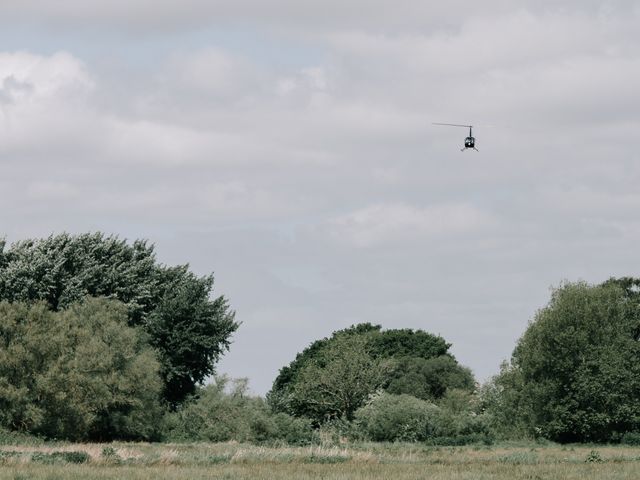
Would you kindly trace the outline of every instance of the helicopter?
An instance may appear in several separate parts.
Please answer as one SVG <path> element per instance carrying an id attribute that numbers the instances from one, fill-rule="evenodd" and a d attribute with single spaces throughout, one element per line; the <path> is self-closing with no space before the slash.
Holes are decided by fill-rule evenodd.
<path id="1" fill-rule="evenodd" d="M 460 127 L 469 128 L 469 136 L 465 138 L 464 143 L 464 148 L 461 149 L 462 152 L 468 149 L 472 149 L 478 152 L 478 150 L 475 146 L 475 138 L 473 137 L 472 130 L 473 126 L 469 125 L 450 124 L 446 123 L 434 123 L 434 125 L 447 126 Z"/>

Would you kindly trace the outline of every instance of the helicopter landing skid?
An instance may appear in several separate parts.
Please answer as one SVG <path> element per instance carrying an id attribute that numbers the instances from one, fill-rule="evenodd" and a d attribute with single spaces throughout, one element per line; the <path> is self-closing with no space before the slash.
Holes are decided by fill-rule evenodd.
<path id="1" fill-rule="evenodd" d="M 479 151 L 477 148 L 473 147 L 465 147 L 461 149 L 461 153 L 462 152 L 468 149 L 472 149 L 476 151 L 476 152 L 480 152 Z"/>

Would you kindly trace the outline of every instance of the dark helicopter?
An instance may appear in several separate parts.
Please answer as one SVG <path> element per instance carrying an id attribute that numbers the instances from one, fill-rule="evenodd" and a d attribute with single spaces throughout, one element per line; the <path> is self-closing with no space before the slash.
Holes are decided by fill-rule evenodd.
<path id="1" fill-rule="evenodd" d="M 434 125 L 447 126 L 460 127 L 469 128 L 469 136 L 465 138 L 464 143 L 464 148 L 461 149 L 461 151 L 465 151 L 467 149 L 472 149 L 478 151 L 475 147 L 475 138 L 473 137 L 472 130 L 473 126 L 469 125 L 450 124 L 444 123 L 434 123 Z"/>

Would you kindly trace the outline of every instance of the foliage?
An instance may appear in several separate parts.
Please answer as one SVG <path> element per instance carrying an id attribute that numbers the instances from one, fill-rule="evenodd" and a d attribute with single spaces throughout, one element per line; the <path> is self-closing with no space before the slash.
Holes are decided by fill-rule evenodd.
<path id="1" fill-rule="evenodd" d="M 535 436 L 535 431 L 532 427 L 533 421 L 531 417 L 530 398 L 524 396 L 523 379 L 521 370 L 503 361 L 500 369 L 500 373 L 492 378 L 480 388 L 478 393 L 479 399 L 478 411 L 485 414 L 492 431 L 497 438 L 504 439 L 515 439 Z"/>
<path id="2" fill-rule="evenodd" d="M 159 353 L 165 398 L 175 404 L 194 392 L 196 385 L 214 373 L 214 364 L 228 347 L 230 336 L 238 327 L 224 297 L 210 299 L 213 283 L 213 276 L 198 277 L 189 271 L 188 265 L 169 267 L 159 264 L 156 260 L 153 246 L 139 240 L 130 244 L 115 237 L 97 233 L 79 235 L 61 234 L 43 239 L 18 241 L 5 251 L 5 243 L 0 241 L 0 300 L 15 302 L 45 301 L 52 310 L 64 310 L 87 296 L 115 298 L 125 303 L 130 326 L 142 326 L 149 334 L 150 342 Z"/>
<path id="3" fill-rule="evenodd" d="M 589 454 L 587 456 L 585 460 L 585 463 L 603 463 L 604 461 L 598 451 L 594 450 L 591 450 Z"/>
<path id="4" fill-rule="evenodd" d="M 432 358 L 410 357 L 405 356 L 398 359 L 394 369 L 390 376 L 385 391 L 396 394 L 408 394 L 424 400 L 435 400 L 444 396 L 448 389 L 460 389 L 470 391 L 475 390 L 475 384 L 473 376 L 470 370 L 458 364 L 454 358 L 449 355 L 442 355 Z"/>
<path id="5" fill-rule="evenodd" d="M 341 336 L 327 346 L 325 353 L 326 357 L 323 362 L 312 362 L 301 369 L 291 395 L 291 404 L 294 409 L 317 421 L 322 421 L 334 418 L 343 418 L 351 420 L 356 409 L 360 407 L 369 394 L 379 388 L 384 381 L 388 368 L 383 361 L 374 358 L 369 354 L 366 339 L 356 336 Z"/>
<path id="6" fill-rule="evenodd" d="M 439 444 L 460 445 L 479 441 L 486 442 L 489 437 L 488 430 L 483 418 L 466 409 L 460 409 L 456 412 L 406 394 L 396 395 L 382 392 L 371 397 L 365 406 L 359 409 L 355 415 L 355 422 L 360 432 L 366 439 L 376 441 L 420 441 L 432 444 Z"/>
<path id="7" fill-rule="evenodd" d="M 519 342 L 513 354 L 511 370 L 511 386 L 516 392 L 504 389 L 506 396 L 502 401 L 513 413 L 518 413 L 528 426 L 530 431 L 560 442 L 596 441 L 601 442 L 614 440 L 625 432 L 636 431 L 640 426 L 640 345 L 637 334 L 640 323 L 638 303 L 627 291 L 611 281 L 604 285 L 592 286 L 585 283 L 568 283 L 555 290 L 548 306 L 540 310 Z"/>
<path id="8" fill-rule="evenodd" d="M 333 333 L 331 337 L 315 341 L 301 352 L 297 354 L 295 359 L 287 366 L 283 367 L 274 381 L 272 389 L 269 395 L 270 402 L 277 404 L 281 397 L 285 396 L 292 387 L 296 380 L 299 371 L 312 362 L 323 362 L 324 350 L 335 338 L 342 336 L 355 335 L 365 335 L 371 332 L 378 332 L 381 327 L 367 324 L 359 324 Z"/>
<path id="9" fill-rule="evenodd" d="M 375 441 L 419 441 L 423 440 L 432 434 L 439 417 L 440 410 L 437 406 L 409 395 L 394 395 L 386 393 L 381 393 L 372 397 L 368 403 L 356 412 L 355 419 L 357 425 L 367 439 Z"/>
<path id="10" fill-rule="evenodd" d="M 161 382 L 158 372 L 159 366 L 154 354 L 138 330 L 127 326 L 126 308 L 120 303 L 112 300 L 90 298 L 61 312 L 51 312 L 43 302 L 34 305 L 0 302 L 0 425 L 6 428 L 34 433 L 51 438 L 81 439 L 152 438 L 160 413 L 159 397 Z"/>
<path id="11" fill-rule="evenodd" d="M 293 362 L 282 368 L 267 397 L 272 408 L 295 415 L 311 417 L 320 422 L 343 414 L 349 418 L 368 396 L 380 388 L 396 393 L 406 393 L 421 398 L 434 400 L 443 396 L 448 388 L 474 389 L 474 382 L 470 371 L 460 366 L 448 352 L 450 345 L 442 338 L 420 330 L 403 329 L 382 331 L 381 327 L 365 323 L 334 332 L 332 336 L 316 341 L 296 356 Z"/>
<path id="12" fill-rule="evenodd" d="M 175 412 L 168 414 L 166 421 L 166 438 L 175 441 L 203 441 L 220 442 L 231 441 L 261 443 L 282 442 L 294 445 L 305 445 L 315 442 L 315 433 L 311 427 L 310 421 L 292 417 L 283 413 L 273 414 L 262 398 L 247 395 L 247 380 L 230 381 L 227 377 L 219 376 L 214 383 L 199 388 L 196 395 L 189 401 L 185 403 Z"/>
<path id="13" fill-rule="evenodd" d="M 640 446 L 640 432 L 626 432 L 622 437 L 620 443 L 624 445 L 629 445 Z"/>

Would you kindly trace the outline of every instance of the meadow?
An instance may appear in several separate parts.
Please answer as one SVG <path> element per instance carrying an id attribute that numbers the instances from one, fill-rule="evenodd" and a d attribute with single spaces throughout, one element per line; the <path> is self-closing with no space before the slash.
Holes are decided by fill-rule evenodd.
<path id="1" fill-rule="evenodd" d="M 640 447 L 589 445 L 562 446 L 553 444 L 520 443 L 489 446 L 436 447 L 413 443 L 328 445 L 305 447 L 266 447 L 234 443 L 201 443 L 167 444 L 132 443 L 82 444 L 43 442 L 44 443 L 4 445 L 0 447 L 0 479 L 20 480 L 35 479 L 59 480 L 74 479 L 191 479 L 327 479 L 391 479 L 396 480 L 431 479 L 435 480 L 468 479 L 540 480 L 544 479 L 587 480 L 593 479 L 628 480 L 640 478 Z"/>

